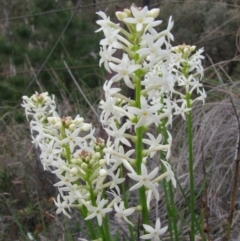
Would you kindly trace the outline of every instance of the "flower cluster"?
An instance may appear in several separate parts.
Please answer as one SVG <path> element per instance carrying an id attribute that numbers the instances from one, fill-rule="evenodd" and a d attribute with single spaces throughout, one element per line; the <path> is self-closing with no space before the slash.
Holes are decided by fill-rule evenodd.
<path id="1" fill-rule="evenodd" d="M 95 192 L 95 196 L 100 196 L 102 190 L 101 186 L 104 181 L 105 171 L 104 173 L 105 160 L 103 159 L 103 150 L 105 146 L 104 140 L 94 137 L 94 130 L 91 124 L 84 123 L 84 119 L 78 116 L 73 119 L 70 117 L 64 117 L 60 118 L 57 114 L 54 100 L 54 96 L 50 97 L 47 92 L 40 94 L 36 93 L 30 98 L 24 96 L 22 105 L 25 109 L 27 119 L 30 115 L 32 119 L 30 123 L 33 141 L 35 145 L 40 147 L 41 151 L 40 158 L 44 168 L 53 172 L 60 180 L 54 185 L 59 188 L 59 194 L 55 203 L 58 208 L 57 213 L 63 212 L 66 216 L 70 217 L 66 209 L 70 210 L 71 207 L 80 207 L 84 204 L 91 211 L 91 203 L 91 192 Z M 100 206 L 106 204 L 107 200 L 102 200 L 101 202 L 97 202 Z M 107 208 L 103 211 L 108 212 L 113 209 Z M 101 225 L 101 218 L 99 218 L 99 225 Z M 104 174 L 99 176 L 99 172 Z"/>
<path id="2" fill-rule="evenodd" d="M 140 200 L 144 199 L 142 195 L 147 195 L 146 205 L 140 201 L 143 210 L 148 208 L 152 195 L 158 202 L 159 198 L 157 187 L 160 180 L 165 179 L 172 182 L 173 186 L 176 187 L 176 182 L 169 161 L 172 138 L 170 132 L 165 129 L 172 124 L 172 115 L 181 115 L 185 120 L 185 114 L 191 110 L 191 105 L 197 100 L 204 100 L 206 95 L 200 82 L 203 75 L 203 69 L 201 63 L 203 49 L 195 52 L 195 46 L 184 45 L 172 48 L 171 42 L 174 36 L 170 32 L 173 26 L 172 17 L 169 18 L 167 29 L 160 32 L 156 31 L 155 27 L 159 26 L 162 21 L 156 19 L 159 13 L 159 9 L 138 8 L 133 4 L 130 9 L 126 9 L 122 12 L 116 12 L 117 19 L 127 27 L 122 29 L 122 24 L 115 24 L 102 12 L 96 13 L 103 19 L 96 21 L 101 27 L 96 31 L 102 31 L 105 37 L 100 43 L 101 47 L 100 54 L 100 65 L 104 64 L 106 71 L 114 73 L 113 77 L 105 82 L 104 89 L 105 98 L 100 102 L 101 114 L 101 121 L 109 137 L 106 150 L 104 149 L 106 162 L 116 168 L 122 164 L 127 169 L 129 178 L 136 182 L 129 190 L 139 189 Z M 148 174 L 149 163 L 158 151 L 165 153 L 165 159 L 160 160 L 162 168 L 156 167 Z M 122 79 L 127 87 L 134 90 L 135 96 L 134 100 L 123 94 L 127 92 L 117 86 Z M 165 130 L 165 137 L 160 133 L 154 136 L 150 131 L 152 125 Z M 121 49 L 123 55 L 120 59 L 113 56 L 117 49 Z M 191 98 L 195 90 L 198 96 L 192 101 Z M 124 153 L 124 146 L 128 146 L 128 152 Z M 143 225 L 144 223 L 148 219 L 143 217 Z M 146 235 L 141 238 L 150 238 Z M 185 92 L 180 88 L 185 87 Z"/>
<path id="3" fill-rule="evenodd" d="M 190 111 L 193 103 L 198 100 L 204 101 L 206 95 L 200 82 L 203 75 L 203 69 L 201 63 L 203 49 L 194 52 L 196 47 L 184 45 L 172 48 L 171 42 L 173 38 L 171 31 L 173 24 L 172 17 L 169 18 L 167 29 L 159 32 L 155 29 L 162 21 L 156 20 L 161 9 L 138 8 L 133 4 L 130 9 L 115 13 L 118 19 L 126 28 L 111 21 L 109 17 L 102 11 L 97 13 L 101 19 L 96 22 L 100 27 L 97 32 L 102 31 L 105 37 L 100 42 L 100 65 L 103 65 L 108 72 L 113 73 L 112 78 L 106 81 L 103 87 L 104 93 L 104 98 L 100 103 L 101 112 L 100 121 L 108 136 L 107 140 L 96 138 L 91 124 L 85 123 L 83 118 L 78 116 L 74 119 L 70 117 L 59 117 L 56 111 L 54 96 L 50 97 L 48 93 L 36 94 L 30 98 L 23 96 L 23 106 L 27 116 L 32 118 L 30 124 L 34 144 L 42 149 L 40 157 L 44 168 L 55 173 L 59 180 L 55 185 L 59 188 L 59 194 L 55 203 L 57 207 L 57 213 L 62 212 L 70 218 L 70 208 L 75 207 L 79 209 L 81 214 L 86 221 L 96 217 L 99 228 L 99 234 L 93 233 L 92 223 L 87 223 L 93 240 L 110 240 L 106 224 L 106 214 L 115 211 L 115 218 L 124 220 L 129 226 L 134 226 L 130 217 L 134 212 L 142 212 L 142 224 L 146 232 L 139 238 L 143 239 L 160 240 L 159 236 L 167 232 L 167 227 L 161 228 L 160 218 L 156 215 L 156 223 L 154 229 L 150 225 L 148 214 L 152 200 L 159 201 L 160 196 L 158 188 L 160 181 L 165 180 L 176 187 L 176 180 L 169 161 L 171 151 L 172 137 L 168 129 L 172 124 L 173 114 L 180 115 L 185 119 L 185 115 Z M 127 202 L 126 187 L 130 191 L 129 196 L 134 190 L 138 190 L 139 202 L 130 208 Z M 134 99 L 126 95 L 126 88 L 130 88 L 134 93 Z M 122 57 L 118 58 L 113 55 L 118 50 L 122 50 Z M 157 153 L 161 153 L 160 163 L 152 162 L 158 157 Z M 119 88 L 121 80 L 125 83 L 125 88 Z M 106 190 L 110 195 L 111 199 L 106 199 Z M 158 130 L 155 135 L 151 132 L 154 128 Z M 127 178 L 129 187 L 123 184 Z M 134 239 L 134 235 L 130 227 L 131 238 Z M 148 169 L 155 166 L 152 170 Z"/>

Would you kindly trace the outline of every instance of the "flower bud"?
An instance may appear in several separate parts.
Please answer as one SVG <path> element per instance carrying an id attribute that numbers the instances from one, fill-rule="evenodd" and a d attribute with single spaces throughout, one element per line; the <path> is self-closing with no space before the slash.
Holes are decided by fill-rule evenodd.
<path id="1" fill-rule="evenodd" d="M 22 99 L 27 101 L 31 100 L 26 96 L 22 96 Z"/>
<path id="2" fill-rule="evenodd" d="M 72 118 L 70 117 L 66 117 L 65 120 L 65 125 L 68 126 L 72 123 Z"/>
<path id="3" fill-rule="evenodd" d="M 101 153 L 99 152 L 95 152 L 93 156 L 94 159 L 99 159 L 101 157 Z"/>
<path id="4" fill-rule="evenodd" d="M 135 210 L 140 212 L 141 210 L 142 212 L 142 207 L 143 206 L 139 205 L 135 208 Z"/>
<path id="5" fill-rule="evenodd" d="M 33 94 L 32 99 L 34 102 L 38 102 L 38 99 L 36 95 L 34 95 Z"/>
<path id="6" fill-rule="evenodd" d="M 70 124 L 68 128 L 70 129 L 68 130 L 75 130 L 76 129 L 76 125 L 74 124 Z"/>
<path id="7" fill-rule="evenodd" d="M 190 47 L 191 52 L 195 51 L 196 47 L 195 45 L 191 46 Z"/>
<path id="8" fill-rule="evenodd" d="M 91 159 L 89 162 L 89 164 L 92 168 L 96 163 L 96 160 L 95 159 Z"/>
<path id="9" fill-rule="evenodd" d="M 105 159 L 101 159 L 100 161 L 99 159 L 99 164 L 100 166 L 104 166 L 106 164 L 106 160 Z"/>
<path id="10" fill-rule="evenodd" d="M 192 46 L 184 44 L 183 45 L 179 45 L 175 47 L 172 48 L 172 52 L 173 50 L 174 52 L 182 54 L 182 58 L 185 59 L 187 59 L 192 52 L 196 49 L 196 46 Z"/>
<path id="11" fill-rule="evenodd" d="M 87 123 L 85 123 L 81 126 L 81 130 L 85 131 L 89 131 L 91 129 L 92 125 Z"/>
<path id="12" fill-rule="evenodd" d="M 92 159 L 91 158 L 90 156 L 86 156 L 84 160 L 86 161 L 84 162 L 88 162 Z"/>
<path id="13" fill-rule="evenodd" d="M 115 14 L 117 18 L 119 21 L 123 21 L 124 19 L 128 17 L 126 13 L 119 11 L 118 10 Z"/>
<path id="14" fill-rule="evenodd" d="M 69 167 L 68 166 L 63 164 L 62 166 L 61 164 L 61 169 L 67 171 L 69 171 Z"/>
<path id="15" fill-rule="evenodd" d="M 44 92 L 40 94 L 38 94 L 38 95 L 45 100 L 48 99 L 49 99 L 48 92 Z"/>
<path id="16" fill-rule="evenodd" d="M 142 159 L 142 163 L 145 164 L 147 163 L 147 157 L 143 157 Z"/>
<path id="17" fill-rule="evenodd" d="M 78 165 L 81 165 L 83 162 L 84 161 L 80 158 L 79 158 L 77 159 L 76 160 Z"/>
<path id="18" fill-rule="evenodd" d="M 157 18 L 160 12 L 160 9 L 158 8 L 153 8 L 155 9 L 151 9 L 151 10 L 147 12 L 147 16 L 149 17 L 153 17 L 154 19 Z"/>
<path id="19" fill-rule="evenodd" d="M 58 122 L 54 125 L 56 129 L 61 129 L 62 127 L 62 122 L 60 121 Z"/>
<path id="20" fill-rule="evenodd" d="M 95 146 L 94 150 L 95 148 L 95 151 L 99 151 L 101 148 L 99 146 Z"/>
<path id="21" fill-rule="evenodd" d="M 53 117 L 47 117 L 47 119 L 49 123 L 54 125 L 55 123 L 55 118 Z"/>
<path id="22" fill-rule="evenodd" d="M 78 116 L 71 122 L 77 125 L 81 124 L 82 122 L 83 124 L 84 118 L 80 117 L 79 117 Z"/>
<path id="23" fill-rule="evenodd" d="M 73 158 L 72 160 L 71 158 L 71 163 L 73 164 L 77 164 L 78 163 L 78 159 Z"/>
<path id="24" fill-rule="evenodd" d="M 132 16 L 132 14 L 130 10 L 126 8 L 125 8 L 123 12 L 128 16 L 126 17 L 128 17 Z"/>
<path id="25" fill-rule="evenodd" d="M 70 173 L 74 175 L 77 175 L 78 173 L 78 171 L 76 167 L 72 167 L 74 168 L 71 168 Z"/>
<path id="26" fill-rule="evenodd" d="M 81 166 L 81 168 L 85 171 L 89 170 L 88 169 L 88 165 L 86 163 L 82 163 Z"/>
<path id="27" fill-rule="evenodd" d="M 106 176 L 107 174 L 107 170 L 103 169 L 100 169 L 99 171 L 99 175 L 102 176 Z"/>

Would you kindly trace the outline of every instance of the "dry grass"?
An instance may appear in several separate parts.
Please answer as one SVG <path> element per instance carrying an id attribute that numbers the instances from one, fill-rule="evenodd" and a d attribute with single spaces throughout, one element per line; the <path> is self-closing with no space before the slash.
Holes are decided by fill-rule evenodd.
<path id="1" fill-rule="evenodd" d="M 227 221 L 228 220 L 235 167 L 235 163 L 237 156 L 237 147 L 239 139 L 239 132 L 238 125 L 231 100 L 231 98 L 239 116 L 240 114 L 240 96 L 234 95 L 229 88 L 223 86 L 209 90 L 209 99 L 204 107 L 197 105 L 193 107 L 194 155 L 194 164 L 195 170 L 194 174 L 195 182 L 196 194 L 200 191 L 205 177 L 207 184 L 207 188 L 200 193 L 196 208 L 196 213 L 205 212 L 204 226 L 208 225 L 210 236 L 213 240 L 225 240 Z M 187 168 L 187 157 L 186 128 L 186 123 L 176 120 L 173 130 L 174 134 L 173 167 L 184 190 L 187 194 L 189 192 Z M 240 234 L 240 212 L 238 211 L 240 206 L 240 200 L 239 191 L 237 191 L 238 195 L 235 205 L 235 211 L 232 232 L 232 240 L 237 239 Z M 184 201 L 181 197 L 181 193 L 178 189 L 175 195 L 179 206 L 180 207 L 184 206 Z M 240 86 L 234 83 L 234 89 L 237 90 Z M 202 168 L 205 163 L 205 174 Z M 238 188 L 240 183 L 238 179 Z M 206 218 L 208 215 L 208 221 Z"/>

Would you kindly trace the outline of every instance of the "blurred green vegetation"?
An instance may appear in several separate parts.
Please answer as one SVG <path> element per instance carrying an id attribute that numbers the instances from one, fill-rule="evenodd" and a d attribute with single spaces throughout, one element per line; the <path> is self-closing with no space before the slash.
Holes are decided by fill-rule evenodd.
<path id="1" fill-rule="evenodd" d="M 204 47 L 205 57 L 205 67 L 210 67 L 223 61 L 227 61 L 222 67 L 231 78 L 235 78 L 239 76 L 240 72 L 239 63 L 236 59 L 239 59 L 240 49 L 240 39 L 239 35 L 240 19 L 239 11 L 240 7 L 240 0 L 232 1 L 205 1 L 201 0 L 199 1 L 181 1 L 177 3 L 170 1 L 163 3 L 161 10 L 161 19 L 165 20 L 162 25 L 165 27 L 167 26 L 167 18 L 172 14 L 174 22 L 174 27 L 172 31 L 175 39 L 173 45 L 177 45 L 182 44 L 195 45 L 199 48 Z M 216 70 L 219 70 L 218 65 Z"/>
<path id="2" fill-rule="evenodd" d="M 44 90 L 59 96 L 62 89 L 66 93 L 67 97 L 77 91 L 63 63 L 64 59 L 77 79 L 84 77 L 85 85 L 90 88 L 96 87 L 99 83 L 97 75 L 98 58 L 97 55 L 99 47 L 98 46 L 100 35 L 94 34 L 96 27 L 94 20 L 93 22 L 95 9 L 93 8 L 86 10 L 78 10 L 60 40 L 43 69 L 37 77 L 38 84 L 36 80 L 25 93 L 28 86 L 52 50 L 57 40 L 66 26 L 74 11 L 67 10 L 48 14 L 43 12 L 59 9 L 67 9 L 77 6 L 69 1 L 41 0 L 34 1 L 22 1 L 20 2 L 10 1 L 12 4 L 6 5 L 4 9 L 9 18 L 17 16 L 32 15 L 32 17 L 25 17 L 15 20 L 5 21 L 1 21 L 4 34 L 0 38 L 0 59 L 1 63 L 0 68 L 0 101 L 3 107 L 0 111 L 0 117 L 9 110 L 9 106 L 15 106 L 19 101 L 23 94 L 31 95 L 34 91 L 41 91 L 39 85 Z M 38 16 L 33 14 L 43 13 Z M 59 79 L 61 84 L 57 85 Z M 18 118 L 17 112 L 14 116 Z"/>

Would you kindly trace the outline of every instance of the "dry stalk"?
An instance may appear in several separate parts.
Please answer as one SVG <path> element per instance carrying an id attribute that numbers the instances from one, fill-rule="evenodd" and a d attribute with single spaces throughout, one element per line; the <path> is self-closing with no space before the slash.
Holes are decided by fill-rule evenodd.
<path id="1" fill-rule="evenodd" d="M 210 236 L 210 232 L 209 234 L 210 229 L 209 225 L 209 221 L 208 200 L 208 185 L 206 175 L 206 170 L 204 157 L 203 153 L 203 144 L 202 146 L 202 157 L 203 167 L 204 183 L 204 204 L 205 204 L 203 208 L 203 218 L 204 218 L 206 223 L 203 222 L 203 225 L 202 230 L 206 232 L 207 236 L 207 240 L 211 241 Z"/>
<path id="2" fill-rule="evenodd" d="M 240 153 L 240 126 L 239 117 L 238 115 L 232 99 L 230 99 L 235 115 L 237 119 L 238 131 L 238 136 L 237 153 L 235 163 L 235 169 L 233 182 L 233 186 L 232 190 L 230 208 L 229 213 L 227 230 L 226 237 L 226 241 L 229 241 L 231 228 L 232 224 L 233 215 L 234 211 L 236 197 L 237 187 L 239 171 Z"/>

